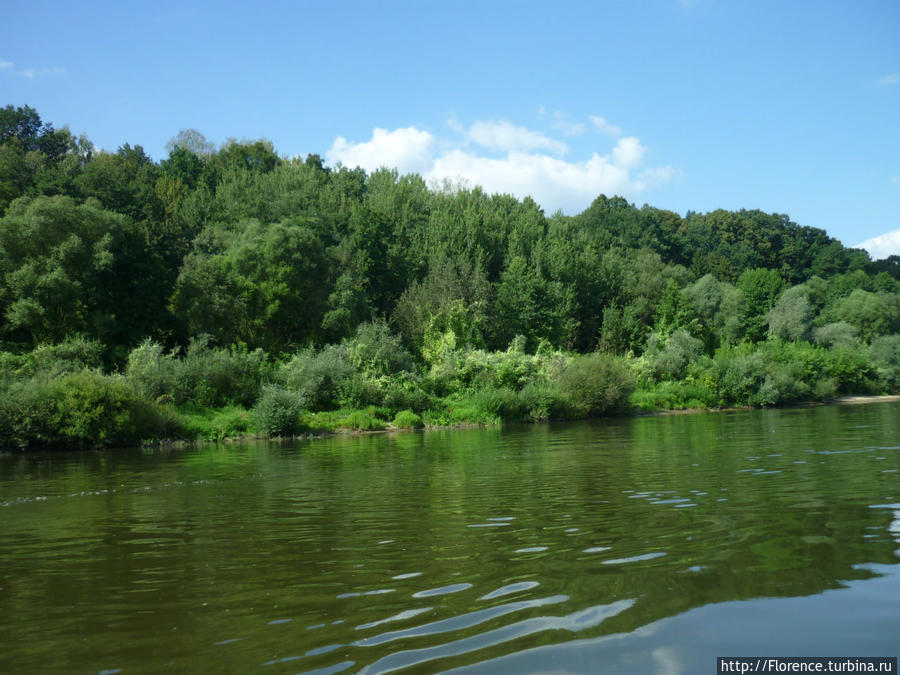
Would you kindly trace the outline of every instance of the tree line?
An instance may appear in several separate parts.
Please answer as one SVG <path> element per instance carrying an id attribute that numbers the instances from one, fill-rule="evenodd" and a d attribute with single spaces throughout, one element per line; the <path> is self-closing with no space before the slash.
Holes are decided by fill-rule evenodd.
<path id="1" fill-rule="evenodd" d="M 20 386 L 34 372 L 23 360 L 70 343 L 90 344 L 91 357 L 79 366 L 105 374 L 124 373 L 141 348 L 184 360 L 193 345 L 230 354 L 259 352 L 270 370 L 256 373 L 256 390 L 240 404 L 251 408 L 277 379 L 272 373 L 304 354 L 315 362 L 332 347 L 352 350 L 363 326 L 377 326 L 377 342 L 421 377 L 464 360 L 461 354 L 587 355 L 626 359 L 640 391 L 658 391 L 660 381 L 686 381 L 691 365 L 737 349 L 756 354 L 778 342 L 824 350 L 884 350 L 890 369 L 900 325 L 900 257 L 873 262 L 865 251 L 847 248 L 820 229 L 799 225 L 783 215 L 751 210 L 680 214 L 601 195 L 579 215 L 547 214 L 533 201 L 451 183 L 429 187 L 421 176 L 325 165 L 320 156 L 286 159 L 267 141 L 230 140 L 217 148 L 194 130 L 182 131 L 169 142 L 167 158 L 154 162 L 139 145 L 124 144 L 115 152 L 98 151 L 87 138 L 44 122 L 34 108 L 7 106 L 0 111 L 0 348 L 6 356 L 4 387 Z M 895 382 L 872 375 L 868 389 L 891 390 Z M 866 351 L 869 373 L 879 368 Z M 341 407 L 350 399 L 318 406 Z"/>

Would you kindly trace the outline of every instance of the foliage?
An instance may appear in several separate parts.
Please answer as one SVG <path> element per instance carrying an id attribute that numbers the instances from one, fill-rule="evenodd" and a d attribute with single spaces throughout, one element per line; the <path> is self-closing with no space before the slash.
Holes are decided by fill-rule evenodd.
<path id="1" fill-rule="evenodd" d="M 251 412 L 239 406 L 227 406 L 223 408 L 205 408 L 194 406 L 186 406 L 177 409 L 174 413 L 178 423 L 179 429 L 178 435 L 183 438 L 216 441 L 252 434 L 255 428 Z"/>
<path id="2" fill-rule="evenodd" d="M 301 417 L 305 402 L 302 396 L 296 392 L 277 385 L 265 385 L 262 390 L 261 394 L 252 411 L 254 421 L 256 429 L 270 436 L 291 436 L 300 432 L 303 428 Z"/>
<path id="3" fill-rule="evenodd" d="M 124 217 L 103 209 L 94 201 L 79 205 L 68 197 L 39 198 L 17 202 L 0 221 L 0 333 L 31 345 L 47 342 L 59 342 L 80 332 L 110 345 L 122 344 L 151 333 L 163 310 L 160 289 L 163 277 L 159 261 L 148 248 L 146 237 Z"/>
<path id="4" fill-rule="evenodd" d="M 312 410 L 325 410 L 339 408 L 342 389 L 355 373 L 350 363 L 346 347 L 342 345 L 330 345 L 319 350 L 309 347 L 298 352 L 278 369 L 277 378 L 284 386 L 300 395 Z"/>
<path id="5" fill-rule="evenodd" d="M 171 401 L 179 405 L 188 403 L 205 407 L 219 407 L 229 405 L 251 406 L 259 393 L 260 383 L 270 370 L 264 353 L 259 349 L 252 351 L 236 347 L 225 349 L 210 347 L 208 338 L 202 337 L 191 341 L 183 357 L 173 352 L 164 353 L 162 346 L 148 339 L 129 353 L 125 374 L 142 396 L 152 400 Z"/>
<path id="6" fill-rule="evenodd" d="M 402 410 L 395 415 L 392 424 L 393 426 L 400 429 L 416 429 L 424 426 L 421 416 L 409 410 Z"/>
<path id="7" fill-rule="evenodd" d="M 0 393 L 8 394 L 0 427 L 13 444 L 86 443 L 89 431 L 102 443 L 153 433 L 209 437 L 252 431 L 255 417 L 238 412 L 266 403 L 268 426 L 290 428 L 296 416 L 315 428 L 375 427 L 407 410 L 428 424 L 499 423 L 504 420 L 579 417 L 628 409 L 631 388 L 637 406 L 763 405 L 856 392 L 897 391 L 896 338 L 900 329 L 900 275 L 895 259 L 878 261 L 786 216 L 750 210 L 679 214 L 600 194 L 582 214 L 546 216 L 535 202 L 452 182 L 430 188 L 420 176 L 326 165 L 319 155 L 284 160 L 265 139 L 229 140 L 218 148 L 195 130 L 183 130 L 168 144 L 168 158 L 154 162 L 139 145 L 124 143 L 114 152 L 100 151 L 87 138 L 53 128 L 34 108 L 5 106 L 0 115 Z M 85 399 L 67 390 L 83 380 Z M 110 428 L 94 413 L 108 411 Z M 351 410 L 376 410 L 356 419 Z"/>
<path id="8" fill-rule="evenodd" d="M 13 447 L 23 447 L 37 445 L 68 445 L 87 446 L 135 443 L 146 439 L 170 437 L 176 429 L 176 423 L 167 413 L 138 396 L 122 376 L 107 376 L 87 370 L 52 377 L 42 374 L 15 382 L 5 388 L 0 399 L 0 444 Z"/>
<path id="9" fill-rule="evenodd" d="M 703 352 L 703 341 L 693 336 L 685 329 L 679 328 L 666 338 L 661 338 L 657 333 L 651 335 L 643 357 L 655 379 L 660 380 L 672 380 L 682 378 L 689 364 L 697 359 Z"/>
<path id="10" fill-rule="evenodd" d="M 634 376 L 627 364 L 622 360 L 599 353 L 575 356 L 561 372 L 558 382 L 559 389 L 566 402 L 570 412 L 577 417 L 585 417 L 626 410 L 629 405 L 629 398 L 635 385 Z"/>
<path id="11" fill-rule="evenodd" d="M 363 323 L 358 326 L 355 336 L 344 343 L 350 363 L 360 373 L 370 376 L 383 376 L 412 371 L 413 367 L 412 357 L 402 345 L 399 337 L 392 335 L 386 323 L 381 321 Z"/>

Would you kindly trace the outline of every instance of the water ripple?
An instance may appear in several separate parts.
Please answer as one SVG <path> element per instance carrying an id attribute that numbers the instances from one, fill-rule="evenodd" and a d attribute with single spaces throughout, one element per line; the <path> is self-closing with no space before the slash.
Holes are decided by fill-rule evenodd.
<path id="1" fill-rule="evenodd" d="M 420 649 L 399 651 L 388 655 L 363 668 L 360 673 L 386 672 L 425 663 L 437 659 L 456 656 L 488 647 L 494 646 L 536 633 L 553 630 L 564 630 L 576 632 L 597 626 L 605 620 L 628 609 L 636 602 L 633 598 L 614 602 L 608 605 L 600 605 L 575 612 L 565 616 L 544 616 L 527 619 L 479 634 L 440 645 Z"/>
<path id="2" fill-rule="evenodd" d="M 355 642 L 354 646 L 374 646 L 409 637 L 422 637 L 469 628 L 493 619 L 526 609 L 565 602 L 570 598 L 566 595 L 557 595 L 549 597 L 509 603 L 474 611 L 411 628 L 385 633 Z"/>
<path id="3" fill-rule="evenodd" d="M 437 588 L 425 590 L 414 593 L 412 597 L 419 598 L 435 596 L 459 592 L 473 587 L 471 583 L 460 583 Z"/>

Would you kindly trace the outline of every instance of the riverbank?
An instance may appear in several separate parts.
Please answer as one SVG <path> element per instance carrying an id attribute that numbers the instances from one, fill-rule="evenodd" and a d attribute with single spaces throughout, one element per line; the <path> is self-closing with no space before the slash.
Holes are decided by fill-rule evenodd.
<path id="1" fill-rule="evenodd" d="M 325 438 L 333 436 L 355 436 L 397 433 L 415 431 L 441 431 L 480 428 L 503 425 L 501 420 L 494 423 L 477 423 L 471 422 L 451 424 L 424 424 L 412 426 L 397 426 L 386 422 L 381 428 L 328 427 L 312 428 L 303 433 L 289 436 L 270 436 L 255 434 L 245 434 L 215 438 L 173 439 L 152 441 L 147 444 L 169 447 L 185 447 L 197 444 L 214 442 L 233 443 L 256 440 L 267 440 L 279 442 L 287 442 Z M 744 412 L 759 409 L 753 406 L 729 406 L 725 407 L 666 409 L 652 411 L 633 410 L 616 415 L 606 416 L 610 418 L 677 416 L 722 413 Z M 829 406 L 859 405 L 900 401 L 900 395 L 866 395 L 864 396 L 844 396 L 825 401 L 804 401 L 776 406 L 780 409 L 805 408 Z M 532 420 L 532 424 L 566 421 L 577 421 L 584 418 Z M 354 411 L 365 415 L 367 411 Z M 528 422 L 517 419 L 518 423 Z"/>
<path id="2" fill-rule="evenodd" d="M 283 442 L 318 439 L 336 436 L 354 436 L 388 434 L 416 431 L 445 431 L 502 426 L 505 422 L 499 418 L 488 422 L 459 422 L 447 424 L 427 424 L 418 415 L 413 418 L 405 417 L 407 424 L 399 425 L 377 419 L 374 409 L 337 411 L 310 414 L 305 421 L 306 427 L 303 432 L 289 435 L 269 435 L 251 430 L 252 420 L 251 411 L 234 407 L 221 410 L 190 411 L 186 416 L 192 418 L 193 422 L 182 422 L 193 431 L 193 436 L 165 437 L 142 440 L 145 447 L 183 448 L 212 443 L 229 444 L 260 440 Z M 635 408 L 602 417 L 621 419 L 631 417 L 636 418 L 742 412 L 759 409 L 753 406 L 729 406 L 725 407 L 695 407 L 675 409 L 639 410 Z M 838 397 L 825 401 L 803 401 L 775 406 L 780 409 L 859 405 L 900 401 L 900 395 L 856 395 Z M 534 420 L 509 420 L 510 423 L 540 424 L 550 422 L 579 421 L 584 417 L 536 419 Z M 51 446 L 61 449 L 83 449 L 98 446 L 90 443 L 64 443 Z M 227 429 L 223 420 L 244 420 L 235 429 Z M 34 448 L 0 448 L 0 454 L 28 450 Z M 113 448 L 123 444 L 109 444 L 103 447 Z M 354 419 L 355 425 L 340 423 Z M 198 423 L 197 419 L 206 419 L 206 424 Z M 33 449 L 49 447 L 41 444 Z"/>
<path id="3" fill-rule="evenodd" d="M 81 340 L 43 347 L 25 355 L 0 354 L 0 447 L 22 450 L 55 447 L 92 448 L 173 442 L 218 441 L 233 438 L 292 438 L 313 435 L 470 426 L 652 414 L 687 414 L 705 411 L 807 405 L 829 401 L 863 402 L 875 393 L 896 394 L 900 388 L 900 340 L 887 358 L 862 344 L 851 350 L 777 341 L 720 348 L 675 370 L 659 371 L 650 357 L 618 356 L 603 353 L 579 354 L 543 349 L 531 354 L 518 342 L 502 353 L 463 348 L 432 355 L 429 363 L 417 364 L 383 325 L 362 328 L 354 341 L 299 352 L 285 361 L 271 361 L 263 352 L 211 346 L 195 341 L 183 355 L 165 352 L 160 345 L 147 341 L 129 353 L 125 369 L 107 373 L 101 366 L 100 345 Z"/>

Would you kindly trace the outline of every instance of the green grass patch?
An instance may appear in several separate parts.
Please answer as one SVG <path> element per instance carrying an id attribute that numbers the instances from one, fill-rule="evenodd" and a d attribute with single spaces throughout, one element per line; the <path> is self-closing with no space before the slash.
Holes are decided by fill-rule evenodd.
<path id="1" fill-rule="evenodd" d="M 402 429 L 416 429 L 424 426 L 422 417 L 409 410 L 403 410 L 398 412 L 392 423 L 394 427 Z"/>
<path id="2" fill-rule="evenodd" d="M 254 426 L 251 413 L 240 406 L 228 406 L 220 408 L 206 408 L 195 406 L 182 406 L 174 409 L 181 436 L 190 439 L 217 440 L 254 434 L 256 430 Z"/>

